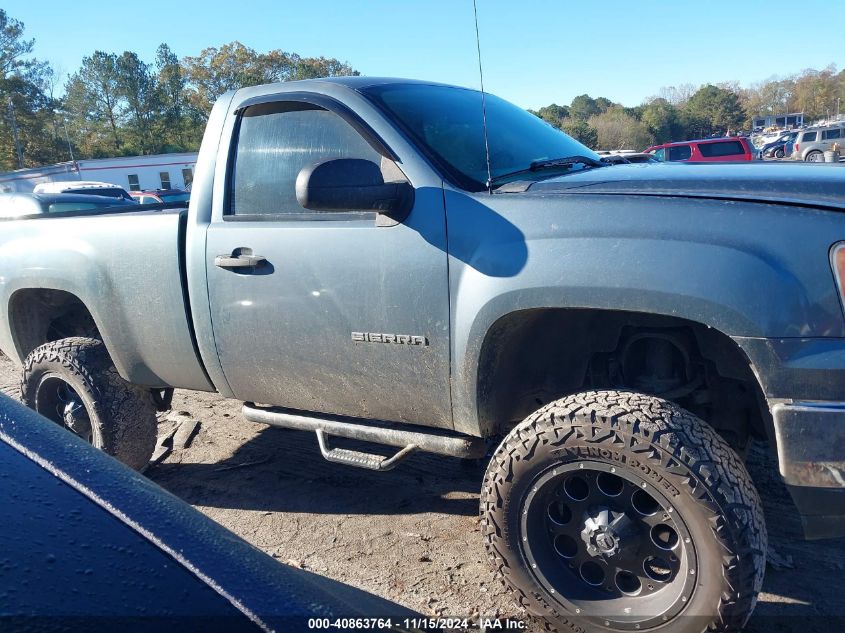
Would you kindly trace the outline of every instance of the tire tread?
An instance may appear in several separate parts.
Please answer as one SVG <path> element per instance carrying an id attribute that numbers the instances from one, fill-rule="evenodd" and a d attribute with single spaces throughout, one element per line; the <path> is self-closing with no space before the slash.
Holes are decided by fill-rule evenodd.
<path id="1" fill-rule="evenodd" d="M 154 406 L 149 391 L 123 380 L 118 373 L 103 342 L 97 339 L 81 337 L 69 337 L 44 344 L 32 351 L 25 359 L 21 383 L 21 399 L 26 406 L 34 407 L 34 392 L 40 375 L 49 368 L 70 374 L 86 387 L 95 404 L 102 444 L 101 449 L 136 470 L 142 469 L 147 465 L 155 447 L 157 426 Z"/>
<path id="2" fill-rule="evenodd" d="M 584 630 L 582 622 L 576 622 L 553 606 L 539 592 L 522 589 L 514 579 L 514 564 L 503 542 L 502 510 L 507 487 L 514 477 L 513 463 L 530 458 L 541 443 L 564 444 L 584 423 L 585 415 L 591 424 L 608 432 L 589 440 L 599 444 L 613 439 L 619 430 L 659 446 L 696 476 L 704 485 L 691 484 L 691 492 L 701 503 L 714 505 L 711 529 L 724 551 L 722 566 L 725 587 L 718 605 L 714 605 L 713 619 L 702 628 L 708 631 L 741 631 L 754 607 L 763 582 L 767 538 L 760 499 L 751 479 L 740 458 L 708 424 L 673 403 L 637 392 L 619 391 L 590 391 L 571 395 L 542 407 L 513 429 L 494 454 L 486 473 L 480 501 L 481 523 L 485 546 L 498 578 L 515 594 L 517 600 L 526 611 L 542 620 L 547 630 Z"/>

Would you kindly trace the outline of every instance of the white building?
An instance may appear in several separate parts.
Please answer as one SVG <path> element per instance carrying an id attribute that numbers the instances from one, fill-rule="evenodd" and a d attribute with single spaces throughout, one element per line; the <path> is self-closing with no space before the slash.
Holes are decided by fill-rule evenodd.
<path id="1" fill-rule="evenodd" d="M 173 153 L 167 154 L 83 160 L 61 163 L 51 166 L 18 170 L 0 175 L 0 192 L 31 192 L 36 185 L 43 182 L 74 180 L 91 180 L 108 182 L 130 190 L 165 189 L 173 188 L 184 189 L 192 183 L 194 170 L 197 158 L 197 153 Z"/>
<path id="2" fill-rule="evenodd" d="M 753 118 L 753 125 L 754 129 L 761 128 L 776 127 L 790 129 L 798 128 L 804 125 L 804 112 L 797 112 L 795 113 L 789 113 L 774 115 L 762 115 Z"/>

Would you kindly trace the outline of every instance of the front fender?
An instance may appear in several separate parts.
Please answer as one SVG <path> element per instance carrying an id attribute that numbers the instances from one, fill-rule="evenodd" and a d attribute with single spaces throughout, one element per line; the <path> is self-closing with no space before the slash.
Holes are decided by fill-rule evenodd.
<path id="1" fill-rule="evenodd" d="M 845 326 L 828 259 L 830 244 L 845 236 L 845 215 L 767 204 L 675 198 L 613 197 L 594 195 L 533 196 L 529 195 L 468 195 L 450 190 L 446 193 L 450 256 L 450 299 L 452 308 L 453 398 L 456 430 L 479 435 L 477 387 L 480 359 L 488 332 L 496 321 L 515 311 L 548 308 L 621 310 L 677 317 L 704 324 L 731 336 L 764 337 L 844 336 Z"/>

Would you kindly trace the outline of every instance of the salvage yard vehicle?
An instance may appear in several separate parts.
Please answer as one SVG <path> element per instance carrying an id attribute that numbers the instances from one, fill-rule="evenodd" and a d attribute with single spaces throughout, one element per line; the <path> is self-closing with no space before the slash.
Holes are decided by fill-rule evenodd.
<path id="1" fill-rule="evenodd" d="M 136 203 L 129 200 L 104 196 L 60 193 L 49 194 L 45 193 L 36 194 L 18 193 L 0 193 L 0 218 L 17 218 L 45 214 L 58 214 L 84 211 L 95 213 L 107 210 L 113 212 L 118 207 L 135 207 Z"/>
<path id="2" fill-rule="evenodd" d="M 793 144 L 798 135 L 798 131 L 794 131 L 785 133 L 773 141 L 764 144 L 760 149 L 760 153 L 763 157 L 770 158 L 784 158 L 791 154 Z"/>
<path id="3" fill-rule="evenodd" d="M 824 162 L 824 152 L 833 149 L 834 144 L 842 145 L 845 140 L 845 121 L 829 125 L 807 128 L 800 131 L 794 141 L 794 151 L 793 158 L 807 162 Z"/>
<path id="4" fill-rule="evenodd" d="M 128 194 L 138 202 L 142 204 L 185 202 L 190 201 L 190 192 L 179 189 L 152 189 L 154 190 L 132 191 Z"/>
<path id="5" fill-rule="evenodd" d="M 657 160 L 673 162 L 731 162 L 755 160 L 759 156 L 759 152 L 747 137 L 731 137 L 728 138 L 707 139 L 692 141 L 667 143 L 649 147 L 643 152 L 653 154 Z"/>
<path id="6" fill-rule="evenodd" d="M 633 152 L 629 153 L 609 153 L 600 157 L 603 162 L 613 164 L 640 163 L 653 163 L 660 162 L 652 154 L 644 152 Z"/>
<path id="7" fill-rule="evenodd" d="M 173 387 L 217 392 L 244 402 L 243 415 L 251 421 L 314 432 L 324 458 L 353 466 L 388 471 L 417 450 L 480 460 L 492 439 L 500 442 L 488 464 L 481 491 L 482 532 L 493 567 L 527 612 L 559 630 L 741 630 L 755 604 L 764 574 L 767 540 L 761 504 L 742 457 L 752 437 L 770 441 L 809 538 L 845 535 L 845 194 L 845 172 L 834 166 L 607 164 L 586 147 L 516 106 L 487 94 L 485 131 L 479 91 L 423 82 L 354 77 L 250 87 L 226 94 L 214 105 L 200 151 L 189 210 L 6 221 L 0 242 L 0 349 L 23 366 L 23 402 L 135 468 L 145 467 L 156 441 L 156 409 L 166 409 Z M 338 437 L 397 447 L 392 457 L 340 447 Z"/>
<path id="8" fill-rule="evenodd" d="M 120 186 L 105 182 L 89 181 L 57 181 L 53 182 L 40 183 L 34 187 L 33 193 L 71 193 L 101 196 L 128 200 L 133 201 L 128 192 Z"/>

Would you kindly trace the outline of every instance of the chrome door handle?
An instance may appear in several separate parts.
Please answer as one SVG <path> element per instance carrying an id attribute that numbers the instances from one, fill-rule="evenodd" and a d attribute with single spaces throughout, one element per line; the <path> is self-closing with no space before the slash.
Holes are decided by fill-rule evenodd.
<path id="1" fill-rule="evenodd" d="M 266 258 L 259 255 L 240 255 L 236 256 L 228 255 L 217 255 L 214 260 L 214 265 L 223 268 L 254 268 L 266 262 Z"/>

